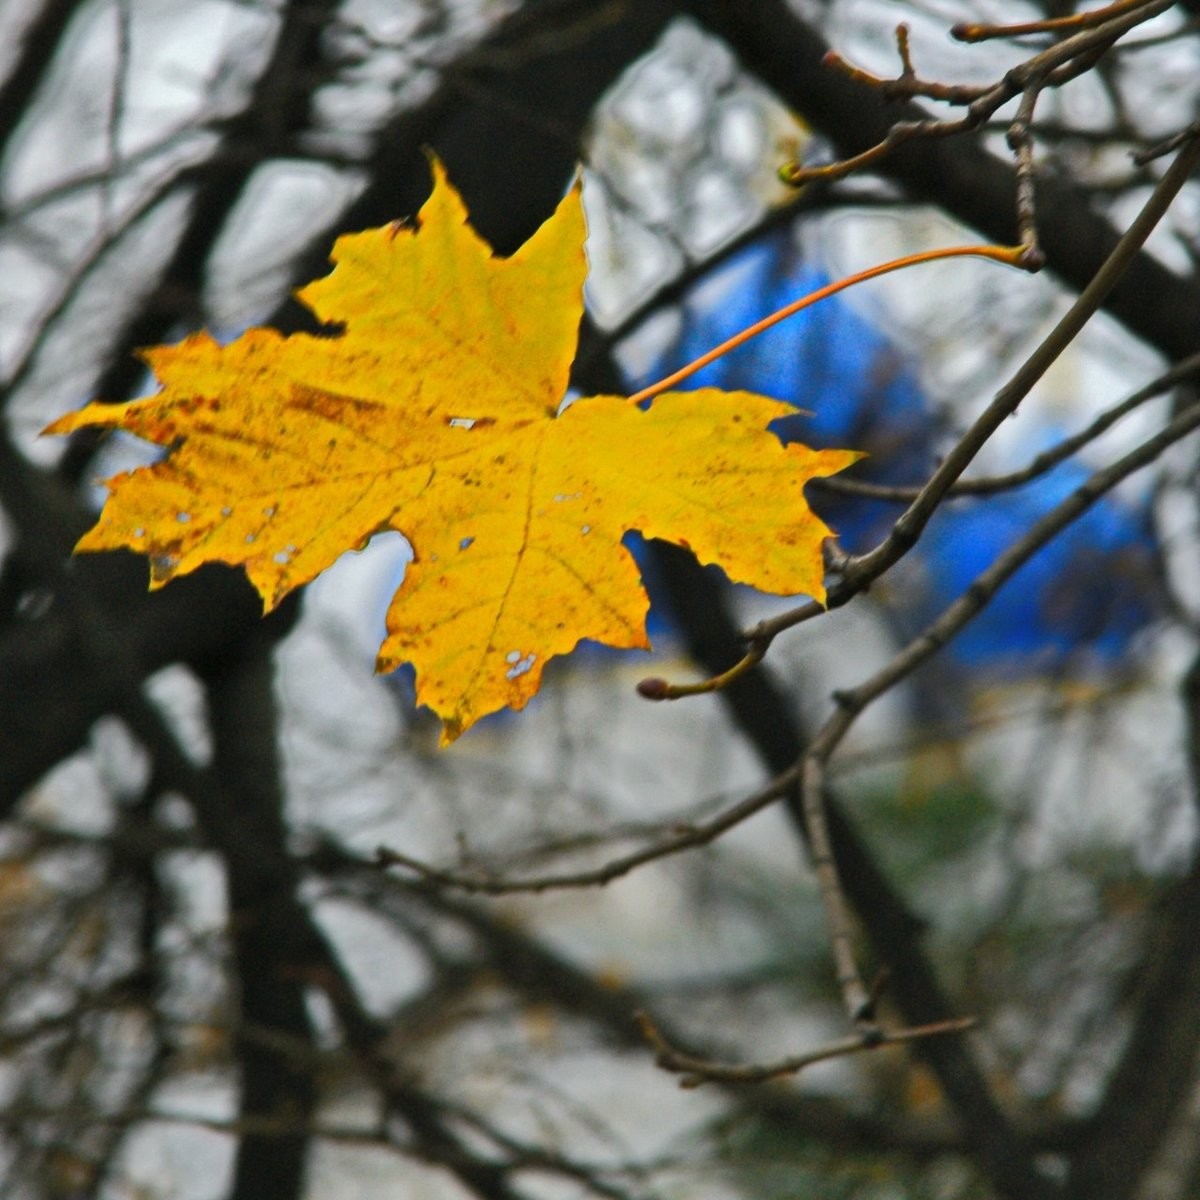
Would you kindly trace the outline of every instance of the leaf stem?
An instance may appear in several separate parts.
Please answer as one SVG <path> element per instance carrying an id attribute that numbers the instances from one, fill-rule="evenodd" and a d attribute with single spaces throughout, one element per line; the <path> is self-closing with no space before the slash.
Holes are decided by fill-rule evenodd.
<path id="1" fill-rule="evenodd" d="M 687 684 L 673 684 L 658 678 L 643 679 L 637 686 L 637 691 L 643 698 L 656 701 L 671 700 L 723 690 L 751 670 L 766 655 L 767 643 L 753 644 L 745 656 L 727 670 L 703 681 Z"/>
<path id="2" fill-rule="evenodd" d="M 628 397 L 630 403 L 640 403 L 668 390 L 722 356 L 785 319 L 818 302 L 860 283 L 898 270 L 928 262 L 961 257 L 985 258 L 1024 270 L 1036 270 L 1041 265 L 1039 261 L 1029 258 L 1029 246 L 968 245 L 932 249 L 908 255 L 873 266 L 826 285 L 788 304 L 758 321 L 658 382 Z"/>

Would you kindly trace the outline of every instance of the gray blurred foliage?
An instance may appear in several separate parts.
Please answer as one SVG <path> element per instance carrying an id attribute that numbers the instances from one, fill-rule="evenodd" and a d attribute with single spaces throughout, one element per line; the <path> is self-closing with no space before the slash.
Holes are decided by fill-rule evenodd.
<path id="1" fill-rule="evenodd" d="M 977 1032 L 825 1063 L 780 1084 L 679 1089 L 632 1023 L 640 1008 L 675 1045 L 721 1061 L 767 1061 L 844 1035 L 825 929 L 794 794 L 711 846 L 647 865 L 608 886 L 492 898 L 439 887 L 374 863 L 378 845 L 488 882 L 593 868 L 713 814 L 794 763 L 838 687 L 852 686 L 895 652 L 885 593 L 797 629 L 727 695 L 649 708 L 632 693 L 639 677 L 719 671 L 738 654 L 737 630 L 773 609 L 669 553 L 661 564 L 680 620 L 653 662 L 593 654 L 558 664 L 528 712 L 478 728 L 447 753 L 400 682 L 370 672 L 384 606 L 406 559 L 402 538 L 380 537 L 266 620 L 241 576 L 213 567 L 147 596 L 145 564 L 127 555 L 68 557 L 104 494 L 94 480 L 153 456 L 132 440 L 40 439 L 41 427 L 92 397 L 121 400 L 150 385 L 131 351 L 204 326 L 227 338 L 253 323 L 307 327 L 288 290 L 322 272 L 335 235 L 414 213 L 429 186 L 425 146 L 442 155 L 485 237 L 508 254 L 535 229 L 583 162 L 592 270 L 578 386 L 602 390 L 679 323 L 679 291 L 699 270 L 766 226 L 793 219 L 807 255 L 835 273 L 978 227 L 997 240 L 1011 227 L 1012 173 L 1001 128 L 897 158 L 875 174 L 791 195 L 774 170 L 800 147 L 825 158 L 862 151 L 895 114 L 873 92 L 844 88 L 815 64 L 828 40 L 866 69 L 895 73 L 894 22 L 904 17 L 925 76 L 987 83 L 1028 54 L 1027 44 L 957 45 L 943 36 L 953 20 L 1044 16 L 1038 4 L 420 0 L 6 0 L 0 6 L 0 554 L 0 1194 L 32 1200 L 298 1200 L 302 1197 L 740 1197 L 1165 1199 L 1200 1195 L 1200 867 L 1195 856 L 1200 750 L 1194 449 L 1184 441 L 1155 469 L 1170 608 L 1121 677 L 955 688 L 953 723 L 922 724 L 916 690 L 900 689 L 866 714 L 832 771 L 833 837 L 868 967 L 887 971 L 881 1016 L 898 1027 L 973 1013 Z M 1034 281 L 973 267 L 890 281 L 853 302 L 911 352 L 949 431 L 965 425 L 1094 270 L 1162 171 L 1132 166 L 1128 153 L 1195 120 L 1200 89 L 1200 6 L 1184 2 L 1039 109 L 1048 277 Z M 1200 186 L 1190 185 L 1108 306 L 1033 402 L 1078 424 L 1200 348 Z M 1195 397 L 1185 387 L 1100 445 L 1096 467 L 1148 435 Z"/>

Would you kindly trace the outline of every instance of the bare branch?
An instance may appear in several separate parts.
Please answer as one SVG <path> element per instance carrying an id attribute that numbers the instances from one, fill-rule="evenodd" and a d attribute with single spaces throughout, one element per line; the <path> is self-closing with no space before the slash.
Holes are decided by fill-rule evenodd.
<path id="1" fill-rule="evenodd" d="M 953 1019 L 919 1027 L 892 1032 L 872 1030 L 834 1041 L 802 1054 L 767 1063 L 730 1065 L 695 1056 L 677 1049 L 669 1043 L 644 1011 L 634 1016 L 643 1035 L 655 1051 L 657 1064 L 664 1069 L 681 1075 L 680 1087 L 693 1088 L 709 1083 L 757 1084 L 788 1075 L 794 1075 L 817 1063 L 929 1037 L 963 1033 L 974 1027 L 976 1018 Z"/>

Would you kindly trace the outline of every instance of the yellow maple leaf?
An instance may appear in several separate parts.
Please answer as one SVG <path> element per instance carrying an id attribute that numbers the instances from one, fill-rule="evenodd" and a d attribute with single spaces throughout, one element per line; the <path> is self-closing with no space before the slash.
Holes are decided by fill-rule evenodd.
<path id="1" fill-rule="evenodd" d="M 710 389 L 659 395 L 647 410 L 610 395 L 579 399 L 561 411 L 583 306 L 585 230 L 579 188 L 573 188 L 538 232 L 509 259 L 497 258 L 467 223 L 466 208 L 435 161 L 433 191 L 413 228 L 398 224 L 340 237 L 333 251 L 334 271 L 296 293 L 323 322 L 341 325 L 342 333 L 325 337 L 252 329 L 225 347 L 203 333 L 142 353 L 163 386 L 157 395 L 123 404 L 94 403 L 53 423 L 46 432 L 65 433 L 88 425 L 120 428 L 172 450 L 161 462 L 113 477 L 100 520 L 76 545 L 79 552 L 126 547 L 150 556 L 152 589 L 213 560 L 242 565 L 269 610 L 349 549 L 359 549 L 378 531 L 399 530 L 414 554 L 390 608 L 378 669 L 415 664 L 419 698 L 443 718 L 443 744 L 500 707 L 522 708 L 537 691 L 545 664 L 586 637 L 618 648 L 649 647 L 644 626 L 648 601 L 622 535 L 631 530 L 689 546 L 702 562 L 718 562 L 732 579 L 769 591 L 824 597 L 821 545 L 830 531 L 809 509 L 802 491 L 808 479 L 837 472 L 860 456 L 783 444 L 765 426 L 794 408 L 759 395 Z"/>

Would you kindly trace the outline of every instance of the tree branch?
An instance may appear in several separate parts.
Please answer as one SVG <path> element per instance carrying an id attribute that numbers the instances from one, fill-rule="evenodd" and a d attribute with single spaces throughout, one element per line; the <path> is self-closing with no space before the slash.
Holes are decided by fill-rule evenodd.
<path id="1" fill-rule="evenodd" d="M 802 20 L 785 0 L 764 0 L 750 5 L 733 0 L 692 0 L 684 6 L 714 34 L 727 40 L 745 66 L 833 142 L 842 156 L 860 154 L 884 139 L 895 122 L 930 120 L 930 114 L 918 104 L 892 104 L 875 89 L 822 65 L 830 47 L 812 25 Z M 878 164 L 878 171 L 904 188 L 913 199 L 930 203 L 1000 244 L 1014 244 L 1018 236 L 1014 206 L 1017 184 L 1015 169 L 987 152 L 976 139 L 911 142 Z M 1136 335 L 1175 362 L 1200 350 L 1200 324 L 1193 316 L 1200 308 L 1200 287 L 1175 274 L 1154 257 L 1142 251 L 1105 302 L 1105 308 Z M 1082 292 L 1116 244 L 1119 233 L 1090 207 L 1086 194 L 1063 178 L 1047 177 L 1038 179 L 1038 238 L 1048 266 L 1073 290 Z"/>

